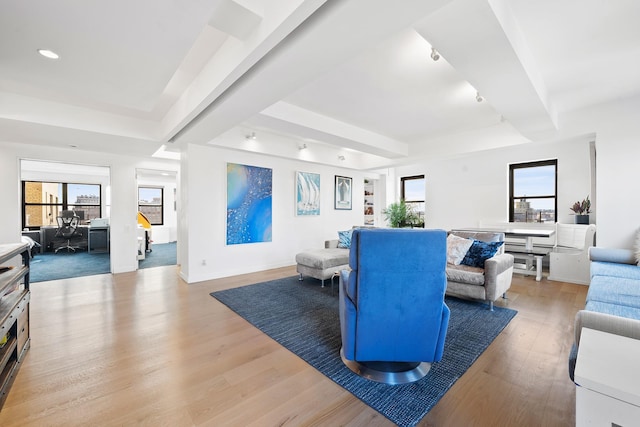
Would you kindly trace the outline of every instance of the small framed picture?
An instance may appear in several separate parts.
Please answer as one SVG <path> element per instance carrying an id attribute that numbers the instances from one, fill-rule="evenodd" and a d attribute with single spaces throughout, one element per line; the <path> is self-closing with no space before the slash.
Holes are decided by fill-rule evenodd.
<path id="1" fill-rule="evenodd" d="M 340 176 L 335 176 L 335 210 L 352 210 L 352 178 L 348 177 Z"/>

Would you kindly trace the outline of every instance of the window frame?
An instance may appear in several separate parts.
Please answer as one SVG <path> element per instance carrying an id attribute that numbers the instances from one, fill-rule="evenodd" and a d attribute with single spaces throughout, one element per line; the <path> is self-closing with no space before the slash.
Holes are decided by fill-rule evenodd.
<path id="1" fill-rule="evenodd" d="M 515 201 L 522 199 L 532 200 L 553 199 L 554 201 L 554 214 L 553 223 L 557 222 L 558 214 L 558 201 L 557 197 L 558 193 L 558 163 L 557 159 L 546 160 L 509 164 L 509 222 L 515 222 Z M 515 182 L 514 177 L 515 170 L 542 167 L 546 167 L 549 166 L 554 166 L 554 195 L 540 195 L 536 196 L 516 195 L 514 193 Z M 538 223 L 541 221 L 534 221 L 533 222 Z"/>
<path id="2" fill-rule="evenodd" d="M 407 205 L 423 203 L 424 207 L 424 211 L 417 211 L 418 216 L 421 221 L 421 226 L 419 223 L 418 226 L 424 227 L 425 218 L 426 214 L 426 204 L 425 200 L 426 188 L 426 179 L 424 174 L 420 175 L 416 175 L 401 177 L 400 180 L 400 190 L 401 198 Z M 425 191 L 421 200 L 417 199 L 413 200 L 406 200 L 406 194 L 405 187 L 407 181 L 420 180 L 420 179 L 425 181 Z"/>
<path id="3" fill-rule="evenodd" d="M 149 219 L 151 226 L 162 226 L 164 223 L 164 187 L 162 186 L 143 185 L 139 185 L 137 194 L 138 204 L 138 211 L 143 213 Z M 160 190 L 160 204 L 148 204 L 140 205 L 140 189 L 147 189 Z M 151 221 L 151 216 L 141 209 L 141 207 L 160 207 L 160 221 L 159 223 Z"/>
<path id="4" fill-rule="evenodd" d="M 52 226 L 45 224 L 37 226 L 33 225 L 26 225 L 27 206 L 35 206 L 46 207 L 50 214 L 53 214 L 54 208 L 59 207 L 58 211 L 81 207 L 94 208 L 98 208 L 98 218 L 102 217 L 102 184 L 82 182 L 40 181 L 42 180 L 21 180 L 21 187 L 22 196 L 21 217 L 22 229 L 35 230 L 39 230 L 43 227 Z M 54 203 L 50 194 L 50 203 L 35 203 L 26 201 L 27 197 L 26 184 L 28 183 L 51 184 L 62 185 L 62 200 Z M 69 203 L 68 198 L 68 185 L 85 185 L 98 187 L 98 204 L 85 204 Z M 91 218 L 85 218 L 86 222 Z M 57 223 L 52 225 L 57 226 Z"/>

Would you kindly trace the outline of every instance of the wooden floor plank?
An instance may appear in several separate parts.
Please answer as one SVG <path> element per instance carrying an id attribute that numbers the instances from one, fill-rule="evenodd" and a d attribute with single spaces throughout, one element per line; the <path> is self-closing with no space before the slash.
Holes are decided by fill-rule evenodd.
<path id="1" fill-rule="evenodd" d="M 178 277 L 175 265 L 115 275 L 101 275 L 32 284 L 31 321 L 32 344 L 0 414 L 0 426 L 144 425 L 197 426 L 220 425 L 309 425 L 388 426 L 392 423 L 217 301 L 209 292 L 295 275 L 294 266 L 187 285 Z M 560 426 L 575 424 L 575 389 L 567 374 L 567 357 L 573 338 L 573 317 L 584 304 L 588 287 L 515 275 L 507 299 L 496 303 L 519 310 L 518 315 L 422 421 L 421 426 L 498 425 L 531 425 Z"/>

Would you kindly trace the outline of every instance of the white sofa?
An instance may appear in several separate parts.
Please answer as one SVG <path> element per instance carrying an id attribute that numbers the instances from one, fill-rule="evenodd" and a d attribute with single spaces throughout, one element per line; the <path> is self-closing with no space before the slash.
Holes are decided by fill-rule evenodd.
<path id="1" fill-rule="evenodd" d="M 504 253 L 504 244 L 493 257 L 486 260 L 483 268 L 470 267 L 465 265 L 456 265 L 448 263 L 446 267 L 447 283 L 446 294 L 454 296 L 487 301 L 491 311 L 495 300 L 501 296 L 505 296 L 511 285 L 514 268 L 514 257 L 510 254 Z M 452 231 L 451 233 L 464 238 L 471 238 L 486 242 L 495 242 L 504 241 L 504 233 L 484 232 Z"/>
<path id="2" fill-rule="evenodd" d="M 580 342 L 582 329 L 587 328 L 640 340 L 640 271 L 634 251 L 629 249 L 620 249 L 591 247 L 588 251 L 590 262 L 590 282 L 584 309 L 577 312 L 574 327 L 574 341 L 569 358 L 569 377 L 574 381 L 574 373 Z"/>

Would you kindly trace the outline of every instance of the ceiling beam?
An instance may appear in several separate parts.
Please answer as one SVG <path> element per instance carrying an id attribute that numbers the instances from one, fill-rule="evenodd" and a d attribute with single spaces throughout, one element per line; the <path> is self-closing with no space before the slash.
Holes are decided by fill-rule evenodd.
<path id="1" fill-rule="evenodd" d="M 209 22 L 209 25 L 240 40 L 246 40 L 261 22 L 262 18 L 259 14 L 233 0 L 221 0 L 215 10 Z"/>
<path id="2" fill-rule="evenodd" d="M 279 102 L 264 110 L 256 116 L 248 120 L 249 124 L 258 127 L 266 127 L 287 134 L 296 134 L 302 139 L 310 139 L 339 147 L 346 148 L 387 158 L 397 158 L 406 157 L 409 153 L 409 148 L 407 143 L 389 138 L 362 128 L 322 115 L 285 102 Z"/>
<path id="3" fill-rule="evenodd" d="M 267 54 L 328 0 L 282 1 L 279 8 L 269 9 L 269 13 L 263 13 L 260 24 L 247 40 L 240 40 L 233 37 L 228 39 L 184 92 L 162 120 L 161 129 L 164 141 L 175 142 L 186 140 L 183 134 L 211 110 L 212 103 L 219 102 L 221 98 L 229 94 L 240 79 L 260 62 Z M 220 134 L 219 133 L 208 138 L 200 138 L 200 142 L 205 142 Z"/>
<path id="4" fill-rule="evenodd" d="M 406 0 L 401 8 L 386 0 L 351 0 L 340 2 L 327 2 L 281 43 L 264 57 L 224 92 L 217 97 L 192 121 L 185 126 L 173 140 L 182 143 L 206 143 L 231 128 L 242 123 L 324 73 L 329 69 L 351 58 L 366 48 L 377 44 L 415 22 L 416 18 L 433 12 L 452 0 Z"/>
<path id="5" fill-rule="evenodd" d="M 455 69 L 513 126 L 524 136 L 532 140 L 547 137 L 557 130 L 557 113 L 548 98 L 547 92 L 516 21 L 511 12 L 507 3 L 502 0 L 457 0 L 447 5 L 414 25 L 415 30 L 432 44 Z"/>

